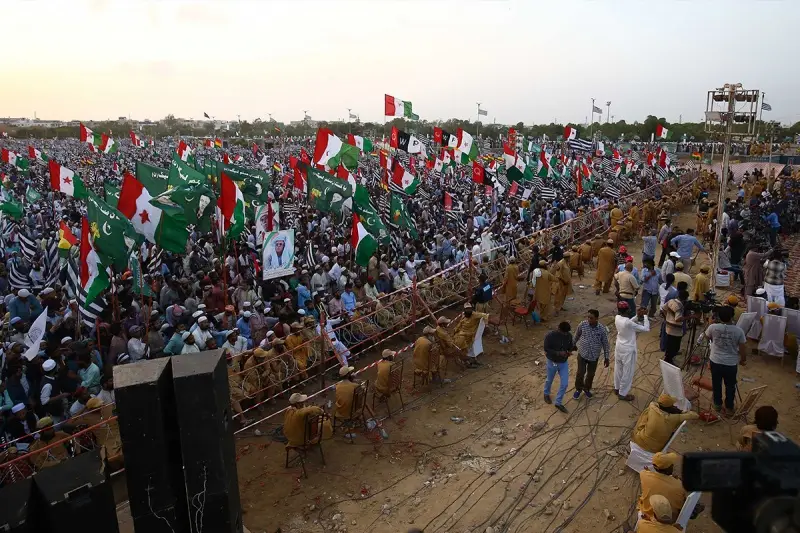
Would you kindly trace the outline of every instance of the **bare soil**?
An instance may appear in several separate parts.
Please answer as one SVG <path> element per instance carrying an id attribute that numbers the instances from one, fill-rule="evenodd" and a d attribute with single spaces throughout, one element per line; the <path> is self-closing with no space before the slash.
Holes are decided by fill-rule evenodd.
<path id="1" fill-rule="evenodd" d="M 261 424 L 262 437 L 244 433 L 237 440 L 239 475 L 244 522 L 252 533 L 337 531 L 341 532 L 398 533 L 416 527 L 431 532 L 540 531 L 622 531 L 634 525 L 639 487 L 638 474 L 624 467 L 631 429 L 641 411 L 662 391 L 659 367 L 658 325 L 640 337 L 633 403 L 621 401 L 613 394 L 613 346 L 615 335 L 612 327 L 612 364 L 608 369 L 598 366 L 593 399 L 572 400 L 572 382 L 567 393 L 569 414 L 563 414 L 542 401 L 545 366 L 542 343 L 544 333 L 566 319 L 575 327 L 590 308 L 600 309 L 602 323 L 612 325 L 615 308 L 613 294 L 595 295 L 591 287 L 595 271 L 589 270 L 582 280 L 573 275 L 574 293 L 559 316 L 540 326 L 508 325 L 511 344 L 500 345 L 496 336 L 484 336 L 484 366 L 476 370 L 449 369 L 450 383 L 412 390 L 411 361 L 406 365 L 403 392 L 405 407 L 401 412 L 399 398 L 392 399 L 393 415 L 380 423 L 389 437 L 382 438 L 378 430 L 360 434 L 351 445 L 340 432 L 324 444 L 325 467 L 317 454 L 307 460 L 308 478 L 304 480 L 300 467 L 284 469 L 285 447 L 267 436 L 274 425 Z M 761 384 L 770 385 L 760 403 L 774 405 L 780 413 L 780 431 L 796 439 L 800 425 L 794 363 L 755 355 L 739 371 L 741 393 Z M 734 449 L 742 425 L 724 421 L 708 424 L 696 420 L 672 447 L 677 452 Z M 708 509 L 689 526 L 694 533 L 721 531 L 710 518 L 710 495 L 702 496 Z M 694 227 L 693 214 L 685 213 L 676 219 L 682 227 Z M 630 242 L 627 246 L 639 264 L 641 242 Z M 701 394 L 702 408 L 710 406 L 709 393 Z M 386 406 L 379 406 L 378 416 L 386 416 Z M 702 254 L 693 273 L 707 260 Z M 570 379 L 575 378 L 573 358 Z"/>

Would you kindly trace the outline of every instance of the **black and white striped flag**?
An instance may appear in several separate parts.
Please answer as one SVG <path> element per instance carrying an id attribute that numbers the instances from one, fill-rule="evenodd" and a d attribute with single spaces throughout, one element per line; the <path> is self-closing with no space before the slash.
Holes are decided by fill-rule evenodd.
<path id="1" fill-rule="evenodd" d="M 151 253 L 146 262 L 145 267 L 146 272 L 151 275 L 160 274 L 161 270 L 163 250 L 159 248 L 156 252 L 156 247 L 153 247 Z"/>
<path id="2" fill-rule="evenodd" d="M 609 196 L 610 196 L 615 199 L 619 199 L 620 197 L 620 192 L 618 188 L 611 184 L 609 184 L 605 186 L 604 192 Z"/>
<path id="3" fill-rule="evenodd" d="M 549 187 L 542 187 L 538 194 L 542 198 L 546 200 L 552 200 L 556 198 L 556 191 L 553 189 Z"/>
<path id="4" fill-rule="evenodd" d="M 317 263 L 316 260 L 313 248 L 313 243 L 310 239 L 306 244 L 306 266 L 311 270 L 315 268 Z"/>
<path id="5" fill-rule="evenodd" d="M 592 152 L 593 145 L 592 141 L 581 139 L 569 139 L 567 142 L 568 145 L 572 150 L 588 152 Z"/>
<path id="6" fill-rule="evenodd" d="M 9 265 L 8 276 L 8 281 L 10 286 L 14 289 L 32 289 L 32 284 L 28 275 L 21 272 L 15 262 L 13 262 Z"/>
<path id="7" fill-rule="evenodd" d="M 68 296 L 77 300 L 83 324 L 90 328 L 94 327 L 97 317 L 104 312 L 107 306 L 105 298 L 100 297 L 87 306 L 86 303 L 86 291 L 81 287 L 80 282 L 79 273 L 74 261 L 69 260 L 66 267 L 67 271 L 67 281 L 66 288 Z"/>
<path id="8" fill-rule="evenodd" d="M 36 243 L 36 241 L 27 236 L 22 233 L 18 233 L 19 242 L 20 246 L 20 250 L 23 256 L 31 263 L 37 255 L 39 248 Z"/>

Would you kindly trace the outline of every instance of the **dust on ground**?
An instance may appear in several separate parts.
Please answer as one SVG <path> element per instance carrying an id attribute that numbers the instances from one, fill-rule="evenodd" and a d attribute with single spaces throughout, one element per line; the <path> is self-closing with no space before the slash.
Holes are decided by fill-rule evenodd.
<path id="1" fill-rule="evenodd" d="M 611 335 L 612 363 L 608 369 L 598 366 L 592 399 L 572 400 L 572 382 L 564 401 L 569 413 L 563 414 L 542 400 L 546 361 L 541 347 L 544 334 L 564 319 L 575 327 L 590 308 L 600 309 L 602 323 L 611 325 L 616 311 L 613 293 L 596 296 L 591 288 L 595 271 L 589 270 L 581 280 L 573 276 L 574 295 L 566 301 L 565 310 L 543 326 L 508 325 L 511 344 L 500 345 L 496 336 L 484 336 L 484 366 L 476 370 L 447 369 L 451 383 L 412 390 L 412 364 L 405 364 L 402 413 L 398 397 L 392 399 L 393 415 L 381 423 L 389 438 L 382 438 L 378 430 L 359 435 L 351 445 L 339 431 L 333 440 L 323 441 L 325 465 L 314 452 L 307 461 L 308 479 L 303 478 L 300 467 L 284 469 L 285 447 L 266 436 L 273 426 L 261 425 L 264 436 L 242 436 L 237 439 L 239 484 L 245 525 L 254 533 L 342 532 L 397 533 L 416 527 L 432 532 L 623 531 L 634 525 L 639 487 L 638 474 L 624 467 L 631 430 L 641 411 L 661 392 L 658 325 L 639 337 L 639 351 L 632 403 L 619 400 L 613 393 L 613 326 Z M 759 403 L 774 405 L 780 413 L 779 429 L 794 439 L 800 427 L 794 365 L 764 356 L 751 356 L 738 373 L 741 393 L 761 384 L 770 385 Z M 672 445 L 676 452 L 733 450 L 742 425 L 722 421 L 709 425 L 696 420 Z M 689 525 L 694 533 L 721 531 L 710 518 L 710 495 L 702 496 L 708 509 Z M 694 216 L 687 212 L 675 218 L 680 227 L 694 227 Z M 639 264 L 641 241 L 626 244 Z M 702 408 L 710 406 L 710 394 L 702 392 Z M 378 406 L 378 416 L 386 416 L 386 406 Z M 693 273 L 707 260 L 702 254 Z M 575 364 L 572 357 L 570 379 L 574 380 Z"/>

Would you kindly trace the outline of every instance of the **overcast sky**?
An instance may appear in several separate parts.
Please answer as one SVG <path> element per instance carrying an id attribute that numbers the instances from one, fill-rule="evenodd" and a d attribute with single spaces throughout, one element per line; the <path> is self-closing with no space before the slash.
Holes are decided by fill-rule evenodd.
<path id="1" fill-rule="evenodd" d="M 413 102 L 414 111 L 424 119 L 451 118 L 475 119 L 477 101 L 497 123 L 584 122 L 591 110 L 591 97 L 604 109 L 609 99 L 614 119 L 643 120 L 650 113 L 673 122 L 702 120 L 706 92 L 727 82 L 742 82 L 745 88 L 762 90 L 774 110 L 763 117 L 790 123 L 800 120 L 800 70 L 796 65 L 798 47 L 796 30 L 786 25 L 800 20 L 800 1 L 657 2 L 653 1 L 425 0 L 71 0 L 5 1 L 4 12 L 0 115 L 62 119 L 161 118 L 170 113 L 183 118 L 202 118 L 204 111 L 219 119 L 274 118 L 284 122 L 301 119 L 305 109 L 314 119 L 331 120 L 345 118 L 349 107 L 364 120 L 383 121 L 383 93 Z"/>

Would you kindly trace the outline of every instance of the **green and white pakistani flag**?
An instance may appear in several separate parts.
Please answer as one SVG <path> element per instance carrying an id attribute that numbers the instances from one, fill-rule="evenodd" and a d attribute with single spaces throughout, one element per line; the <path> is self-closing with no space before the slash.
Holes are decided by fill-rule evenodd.
<path id="1" fill-rule="evenodd" d="M 110 284 L 110 278 L 108 270 L 96 248 L 96 240 L 102 237 L 101 231 L 96 223 L 90 223 L 86 217 L 82 217 L 82 223 L 80 253 L 80 285 L 86 293 L 84 307 L 92 303 Z"/>
<path id="2" fill-rule="evenodd" d="M 331 169 L 336 169 L 341 165 L 350 171 L 354 171 L 358 167 L 359 148 L 351 144 L 343 143 L 329 128 L 319 128 L 317 133 L 313 158 L 313 163 Z"/>
<path id="3" fill-rule="evenodd" d="M 365 228 L 360 219 L 358 214 L 353 213 L 353 220 L 351 245 L 355 255 L 355 260 L 357 264 L 363 267 L 367 266 L 371 257 L 373 256 L 378 248 L 378 243 L 374 236 Z"/>
<path id="4" fill-rule="evenodd" d="M 187 224 L 194 225 L 202 232 L 210 231 L 211 225 L 211 218 L 217 198 L 216 194 L 206 185 L 179 185 L 153 197 L 149 202 L 153 205 L 167 211 L 178 206 L 182 208 Z"/>
<path id="5" fill-rule="evenodd" d="M 366 229 L 370 233 L 380 242 L 387 245 L 389 241 L 389 232 L 375 207 L 370 200 L 370 194 L 367 188 L 357 183 L 353 199 L 353 212 L 359 216 L 362 224 Z"/>
<path id="6" fill-rule="evenodd" d="M 300 162 L 299 167 L 307 172 L 307 197 L 309 205 L 314 208 L 321 211 L 336 213 L 340 213 L 345 200 L 353 196 L 353 186 L 347 181 L 340 179 L 318 170 L 304 163 Z"/>
<path id="7" fill-rule="evenodd" d="M 475 143 L 472 136 L 461 128 L 458 128 L 457 133 L 456 159 L 462 164 L 467 164 L 476 159 L 479 154 L 477 143 Z"/>
<path id="8" fill-rule="evenodd" d="M 0 213 L 4 213 L 14 220 L 22 220 L 24 211 L 22 205 L 10 199 L 7 201 L 0 202 Z"/>
<path id="9" fill-rule="evenodd" d="M 543 150 L 539 154 L 536 176 L 542 178 L 548 178 L 551 174 L 551 168 L 550 157 Z"/>
<path id="10" fill-rule="evenodd" d="M 28 184 L 25 195 L 26 199 L 29 203 L 35 203 L 39 201 L 42 197 L 42 195 L 32 187 Z"/>
<path id="11" fill-rule="evenodd" d="M 161 194 L 168 187 L 177 187 L 183 185 L 191 186 L 198 185 L 208 186 L 208 178 L 204 173 L 197 170 L 186 162 L 181 160 L 177 153 L 174 152 L 169 170 L 167 187 L 153 194 Z"/>
<path id="12" fill-rule="evenodd" d="M 373 151 L 373 145 L 372 141 L 367 138 L 358 135 L 348 134 L 347 137 L 347 143 L 350 145 L 355 146 L 363 153 L 368 153 Z"/>
<path id="13" fill-rule="evenodd" d="M 113 184 L 112 183 L 104 182 L 103 186 L 104 186 L 105 201 L 112 207 L 116 207 L 118 203 L 120 195 L 120 188 Z"/>
<path id="14" fill-rule="evenodd" d="M 131 250 L 143 242 L 143 236 L 137 233 L 130 221 L 115 208 L 109 205 L 89 190 L 86 201 L 88 219 L 93 238 L 93 247 L 99 255 L 104 265 L 116 267 L 120 273 L 126 269 Z"/>

